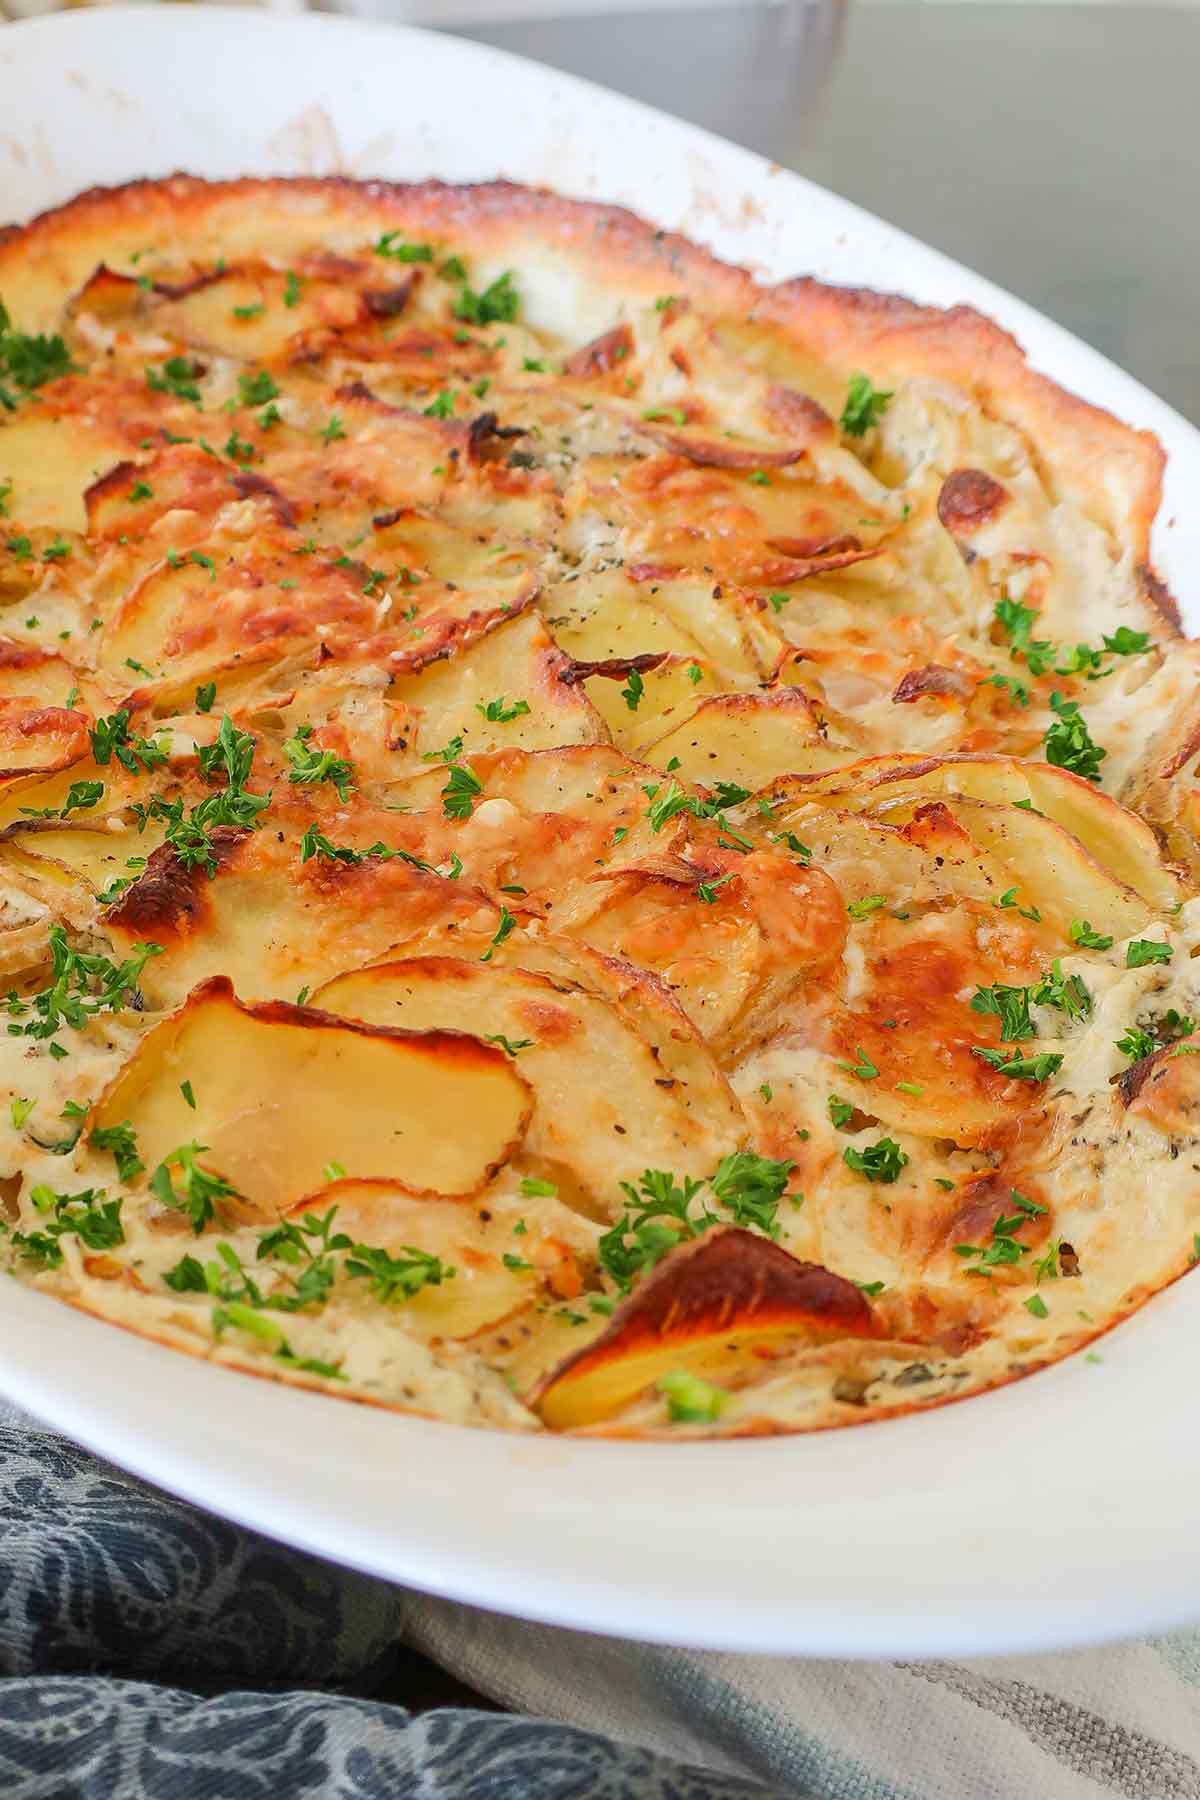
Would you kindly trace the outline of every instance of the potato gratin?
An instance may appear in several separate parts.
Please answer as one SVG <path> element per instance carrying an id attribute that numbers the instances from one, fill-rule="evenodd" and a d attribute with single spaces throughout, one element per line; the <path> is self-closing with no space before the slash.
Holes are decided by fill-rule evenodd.
<path id="1" fill-rule="evenodd" d="M 93 193 L 0 238 L 0 956 L 3 960 L 3 1254 L 14 1275 L 93 1314 L 215 1361 L 366 1402 L 497 1427 L 691 1436 L 824 1428 L 952 1399 L 1029 1372 L 1085 1343 L 1189 1267 L 1200 1241 L 1200 1030 L 1196 657 L 1146 559 L 1162 461 L 1156 444 L 1028 371 L 1015 343 L 981 317 L 798 280 L 770 288 L 622 212 L 518 188 L 179 179 Z"/>

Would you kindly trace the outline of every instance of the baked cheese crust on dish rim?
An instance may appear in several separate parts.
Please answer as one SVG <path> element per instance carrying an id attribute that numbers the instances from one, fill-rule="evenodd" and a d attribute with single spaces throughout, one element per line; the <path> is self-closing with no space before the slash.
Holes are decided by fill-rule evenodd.
<path id="1" fill-rule="evenodd" d="M 180 178 L 93 192 L 0 237 L 0 945 L 7 1030 L 1 1037 L 3 1257 L 12 1275 L 103 1319 L 219 1363 L 347 1398 L 477 1426 L 692 1439 L 852 1425 L 980 1392 L 1079 1350 L 1189 1268 L 1200 1245 L 1200 1030 L 1196 653 L 1147 557 L 1163 462 L 1156 441 L 1058 389 L 986 318 L 800 279 L 769 286 L 623 211 L 519 187 Z"/>

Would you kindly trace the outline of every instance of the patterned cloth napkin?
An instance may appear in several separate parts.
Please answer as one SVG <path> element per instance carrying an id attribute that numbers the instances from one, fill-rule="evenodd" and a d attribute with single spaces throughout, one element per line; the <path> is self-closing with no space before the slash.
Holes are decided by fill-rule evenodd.
<path id="1" fill-rule="evenodd" d="M 538 1626 L 396 1589 L 273 1544 L 147 1487 L 0 1406 L 0 1675 L 0 1793 L 8 1800 L 443 1800 L 879 1800 L 1200 1800 L 1200 1632 L 1184 1632 L 1120 1648 L 1059 1656 L 960 1663 L 866 1664 L 742 1657 L 658 1649 Z M 371 1697 L 386 1681 L 399 1643 L 419 1648 L 476 1689 L 524 1717 L 445 1709 L 417 1717 Z"/>

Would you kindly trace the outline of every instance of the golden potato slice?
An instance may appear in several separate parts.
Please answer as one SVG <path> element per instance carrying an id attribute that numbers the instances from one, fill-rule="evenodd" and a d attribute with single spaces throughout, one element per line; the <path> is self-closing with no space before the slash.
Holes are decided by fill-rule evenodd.
<path id="1" fill-rule="evenodd" d="M 744 1229 L 715 1229 L 669 1253 L 612 1316 L 608 1329 L 561 1364 L 529 1399 L 548 1426 L 556 1430 L 579 1429 L 612 1417 L 653 1383 L 678 1370 L 715 1380 L 746 1379 L 762 1372 L 762 1351 L 837 1337 L 877 1335 L 871 1307 L 855 1285 L 818 1264 L 799 1261 L 777 1245 Z"/>
<path id="2" fill-rule="evenodd" d="M 49 774 L 68 767 L 89 754 L 88 715 L 58 706 L 40 706 L 25 698 L 0 701 L 0 785 L 35 774 Z"/>
<path id="3" fill-rule="evenodd" d="M 516 1065 L 533 1090 L 536 1106 L 523 1149 L 558 1185 L 562 1199 L 577 1202 L 593 1217 L 611 1217 L 621 1204 L 617 1183 L 654 1166 L 702 1176 L 736 1141 L 680 1102 L 650 1048 L 608 1001 L 520 968 L 498 968 L 451 957 L 423 957 L 388 963 L 341 976 L 316 992 L 316 1004 L 328 1011 L 372 1024 L 469 1032 L 510 1050 Z"/>
<path id="4" fill-rule="evenodd" d="M 0 427 L 0 479 L 11 479 L 13 484 L 8 506 L 10 517 L 24 525 L 80 532 L 88 527 L 84 493 L 102 472 L 126 453 L 124 440 L 117 432 L 90 423 L 88 417 L 53 407 L 45 401 L 36 408 L 26 407 Z"/>
<path id="5" fill-rule="evenodd" d="M 100 640 L 101 666 L 119 680 L 132 659 L 153 680 L 168 675 L 174 683 L 205 680 L 210 667 L 224 668 L 240 651 L 259 661 L 269 645 L 279 657 L 293 655 L 299 639 L 370 631 L 376 623 L 376 607 L 354 570 L 314 556 L 297 557 L 289 539 L 263 535 L 250 550 L 214 542 L 153 568 L 130 592 Z"/>
<path id="6" fill-rule="evenodd" d="M 780 776 L 830 768 L 844 763 L 849 751 L 829 745 L 823 735 L 811 699 L 798 688 L 787 687 L 753 694 L 719 695 L 702 701 L 693 714 L 644 746 L 641 755 L 661 767 L 676 760 L 683 779 L 713 785 L 724 780 L 752 789 L 765 786 Z"/>
<path id="7" fill-rule="evenodd" d="M 620 568 L 582 574 L 573 581 L 555 584 L 544 593 L 539 603 L 560 647 L 578 661 L 602 661 L 662 651 L 684 657 L 703 657 L 702 639 L 686 626 L 657 607 L 649 585 L 632 581 Z"/>
<path id="8" fill-rule="evenodd" d="M 575 663 L 575 679 L 583 681 L 590 699 L 608 726 L 615 744 L 634 755 L 639 745 L 662 734 L 670 720 L 690 714 L 700 697 L 721 692 L 729 685 L 723 674 L 702 659 L 654 651 L 642 657 Z"/>
<path id="9" fill-rule="evenodd" d="M 531 1116 L 529 1088 L 503 1051 L 446 1031 L 418 1033 L 342 1020 L 312 1008 L 276 1002 L 242 1006 L 227 979 L 217 976 L 196 988 L 179 1011 L 151 1030 L 93 1110 L 89 1130 L 130 1122 L 149 1170 L 191 1141 L 205 1146 L 204 1166 L 221 1174 L 261 1214 L 279 1213 L 327 1184 L 326 1167 L 336 1161 L 350 1177 L 408 1182 L 415 1191 L 464 1196 L 478 1191 L 519 1146 Z M 191 1107 L 180 1086 L 186 1080 L 195 1103 Z"/>
<path id="10" fill-rule="evenodd" d="M 465 881 L 449 881 L 403 861 L 368 858 L 354 865 L 317 856 L 301 861 L 302 835 L 314 817 L 295 790 L 276 782 L 268 827 L 252 832 L 217 826 L 211 835 L 216 871 L 211 877 L 201 864 L 185 870 L 167 844 L 152 853 L 143 873 L 102 916 L 102 927 L 124 955 L 136 941 L 157 941 L 165 951 L 148 966 L 144 991 L 153 1005 L 175 1005 L 204 977 L 225 973 L 245 999 L 289 998 L 347 968 L 356 968 L 438 920 L 496 929 L 496 909 Z M 397 823 L 395 816 L 347 809 L 336 821 L 324 820 L 321 830 L 335 833 L 338 842 L 369 846 Z M 404 842 L 397 828 L 390 841 Z"/>
<path id="11" fill-rule="evenodd" d="M 1185 888 L 1163 863 L 1153 828 L 1092 784 L 1067 771 L 1045 763 L 972 755 L 937 758 L 898 755 L 870 758 L 807 781 L 807 791 L 811 796 L 835 795 L 838 806 L 875 805 L 888 790 L 930 792 L 1014 806 L 1027 803 L 1068 832 L 1125 887 L 1134 889 L 1155 910 L 1173 908 L 1185 895 Z"/>
<path id="12" fill-rule="evenodd" d="M 398 675 L 386 694 L 391 712 L 392 763 L 395 777 L 421 772 L 424 759 L 461 739 L 461 756 L 509 747 L 532 750 L 606 741 L 607 731 L 581 686 L 561 679 L 570 669 L 569 659 L 558 650 L 536 611 L 531 609 L 506 623 L 502 623 L 456 655 L 430 664 L 416 673 Z"/>

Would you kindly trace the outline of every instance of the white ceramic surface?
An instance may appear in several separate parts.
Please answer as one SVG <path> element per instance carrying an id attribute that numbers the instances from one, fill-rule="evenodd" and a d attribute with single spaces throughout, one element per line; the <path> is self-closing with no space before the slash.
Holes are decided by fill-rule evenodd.
<path id="1" fill-rule="evenodd" d="M 1076 1644 L 1200 1617 L 1200 1560 L 1193 1503 L 1200 1470 L 1193 1359 L 1200 1351 L 1200 1279 L 1179 1283 L 1102 1343 L 1100 1364 L 1078 1357 L 1006 1390 L 905 1420 L 806 1438 L 679 1447 L 509 1437 L 442 1426 L 278 1388 L 173 1354 L 8 1282 L 0 1293 L 0 1390 L 76 1438 L 165 1487 L 295 1545 L 419 1587 L 547 1621 L 690 1645 L 783 1652 L 931 1655 Z M 1157 543 L 1159 562 L 1193 621 L 1200 619 L 1200 509 L 1183 501 L 1200 490 L 1200 435 L 1126 375 L 1011 297 L 833 196 L 703 133 L 604 92 L 484 48 L 405 29 L 201 8 L 117 9 L 0 26 L 0 217 L 22 218 L 89 185 L 184 169 L 209 176 L 301 172 L 468 179 L 500 174 L 625 203 L 775 277 L 803 271 L 898 290 L 930 302 L 972 301 L 1016 331 L 1035 362 L 1069 386 L 1159 434 L 1172 459 Z"/>

